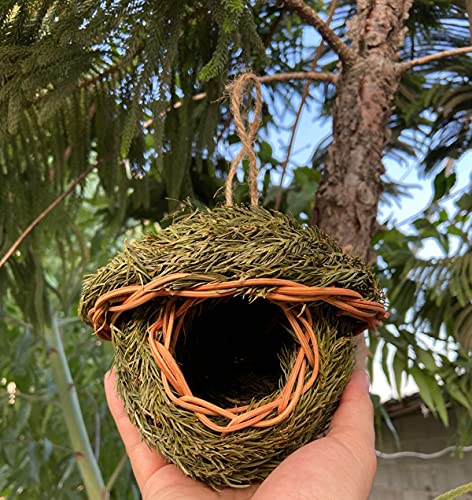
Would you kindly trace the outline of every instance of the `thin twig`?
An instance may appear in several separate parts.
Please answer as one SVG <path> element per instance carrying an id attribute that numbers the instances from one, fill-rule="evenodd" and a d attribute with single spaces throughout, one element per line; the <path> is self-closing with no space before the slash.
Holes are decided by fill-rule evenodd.
<path id="1" fill-rule="evenodd" d="M 325 41 L 338 55 L 342 62 L 351 65 L 356 61 L 356 53 L 344 43 L 329 26 L 326 22 L 322 20 L 316 12 L 302 0 L 285 0 L 284 6 L 295 12 L 305 21 L 316 29 Z"/>
<path id="2" fill-rule="evenodd" d="M 260 83 L 266 83 L 296 80 L 314 80 L 323 81 L 329 83 L 335 83 L 336 79 L 336 74 L 329 72 L 319 72 L 309 71 L 305 72 L 301 71 L 299 72 L 295 72 L 279 73 L 257 77 Z M 180 109 L 183 105 L 183 101 L 178 101 L 164 111 L 159 116 L 160 119 L 164 118 L 167 113 L 174 109 Z M 201 92 L 191 97 L 191 101 L 201 101 L 207 97 L 207 92 Z M 143 127 L 146 129 L 150 127 L 155 120 L 151 118 L 144 123 Z"/>
<path id="3" fill-rule="evenodd" d="M 114 470 L 109 478 L 105 488 L 107 492 L 111 492 L 110 491 L 114 484 L 116 480 L 119 476 L 122 470 L 128 459 L 127 455 L 128 454 L 124 453 Z"/>
<path id="4" fill-rule="evenodd" d="M 282 199 L 282 191 L 283 183 L 293 146 L 298 125 L 301 117 L 302 111 L 308 96 L 311 82 L 307 81 L 304 86 L 300 103 L 291 132 L 290 138 L 285 159 L 282 166 L 282 171 L 279 184 L 279 188 L 276 197 L 274 208 L 279 211 Z M 323 40 L 316 50 L 314 58 L 311 64 L 311 71 L 314 71 L 323 53 L 324 47 Z M 329 26 L 331 22 L 335 11 L 339 2 L 338 0 L 333 0 L 329 8 L 328 17 L 326 22 Z"/>
<path id="5" fill-rule="evenodd" d="M 57 198 L 27 227 L 13 244 L 0 261 L 0 268 L 5 264 L 18 248 L 25 239 L 39 223 L 67 197 L 75 188 L 81 182 L 96 168 L 106 160 L 102 159 L 89 167 L 73 181 L 69 187 Z"/>
<path id="6" fill-rule="evenodd" d="M 438 60 L 449 57 L 451 57 L 472 52 L 472 45 L 467 47 L 457 48 L 440 52 L 419 58 L 413 60 L 400 63 L 396 64 L 396 70 L 397 74 L 401 74 L 410 69 L 416 66 L 422 65 Z"/>
<path id="7" fill-rule="evenodd" d="M 296 72 L 280 73 L 269 75 L 262 76 L 258 78 L 261 83 L 268 83 L 276 81 L 303 80 L 314 80 L 328 82 L 333 84 L 336 80 L 336 74 L 329 72 L 302 71 Z"/>
<path id="8" fill-rule="evenodd" d="M 8 321 L 10 321 L 26 329 L 30 329 L 34 327 L 30 324 L 25 322 L 18 318 L 14 317 L 15 316 L 8 314 L 4 309 L 0 309 L 0 318 L 4 318 Z"/>

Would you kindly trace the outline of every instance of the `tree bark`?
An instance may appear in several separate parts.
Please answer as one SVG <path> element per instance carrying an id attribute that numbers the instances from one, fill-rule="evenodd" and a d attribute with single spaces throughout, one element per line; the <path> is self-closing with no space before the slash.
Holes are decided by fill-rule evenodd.
<path id="1" fill-rule="evenodd" d="M 382 160 L 384 148 L 389 139 L 388 122 L 392 112 L 393 101 L 398 88 L 400 76 L 395 70 L 399 51 L 404 41 L 405 30 L 404 24 L 413 0 L 358 0 L 357 5 L 357 14 L 349 24 L 349 37 L 352 41 L 351 47 L 356 56 L 353 63 L 343 65 L 336 84 L 337 92 L 333 115 L 333 141 L 328 153 L 315 203 L 313 222 L 331 234 L 345 247 L 350 246 L 352 253 L 369 261 L 374 260 L 370 249 L 370 241 L 377 228 L 376 219 L 378 204 L 383 188 L 381 176 L 384 172 Z"/>

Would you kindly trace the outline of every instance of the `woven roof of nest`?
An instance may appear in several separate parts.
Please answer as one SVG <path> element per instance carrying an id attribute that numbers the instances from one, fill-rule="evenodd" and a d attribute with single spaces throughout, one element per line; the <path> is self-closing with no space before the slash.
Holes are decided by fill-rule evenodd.
<path id="1" fill-rule="evenodd" d="M 297 399 L 295 409 L 281 421 L 268 427 L 248 427 L 232 432 L 217 432 L 203 423 L 194 412 L 174 404 L 163 386 L 163 376 L 148 341 L 150 327 L 158 322 L 170 300 L 181 305 L 187 298 L 168 295 L 204 284 L 263 278 L 287 280 L 312 287 L 338 287 L 353 290 L 369 301 L 382 301 L 382 293 L 370 267 L 357 258 L 344 254 L 338 244 L 317 227 L 302 227 L 292 218 L 260 208 L 247 208 L 236 206 L 197 211 L 181 215 L 166 229 L 130 243 L 107 265 L 85 279 L 79 314 L 85 322 L 90 322 L 89 315 L 101 295 L 131 285 L 146 285 L 161 277 L 185 273 L 182 277 L 166 284 L 167 296 L 157 296 L 135 308 L 121 312 L 108 330 L 115 349 L 114 366 L 117 376 L 117 388 L 128 414 L 146 441 L 187 474 L 217 488 L 227 486 L 240 487 L 265 478 L 284 458 L 298 448 L 318 437 L 325 431 L 352 371 L 352 334 L 359 331 L 360 320 L 343 315 L 333 305 L 320 301 L 287 304 L 298 316 L 308 309 L 319 349 L 319 372 L 313 385 Z M 295 364 L 301 342 L 280 310 L 280 302 L 267 299 L 275 287 L 253 285 L 248 280 L 249 285 L 234 288 L 231 294 L 194 303 L 182 323 L 182 332 L 172 352 L 194 394 L 216 405 L 224 407 L 247 405 L 251 411 L 279 396 Z M 224 417 L 216 416 L 211 418 L 216 426 L 224 424 Z M 312 375 L 313 366 L 307 366 L 305 381 Z M 158 328 L 155 333 L 157 340 L 162 333 Z"/>

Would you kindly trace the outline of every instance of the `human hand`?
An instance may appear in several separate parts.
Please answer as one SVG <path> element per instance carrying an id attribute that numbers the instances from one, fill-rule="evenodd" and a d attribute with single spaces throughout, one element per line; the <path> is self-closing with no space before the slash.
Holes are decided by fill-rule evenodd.
<path id="1" fill-rule="evenodd" d="M 286 458 L 263 482 L 244 489 L 225 489 L 219 492 L 215 492 L 202 483 L 185 476 L 174 464 L 168 464 L 158 452 L 149 448 L 126 415 L 121 399 L 115 393 L 115 373 L 111 371 L 105 375 L 105 389 L 109 407 L 123 441 L 140 490 L 144 500 L 214 500 L 218 499 L 233 500 L 367 500 L 375 476 L 376 462 L 374 443 L 373 410 L 368 391 L 368 378 L 365 372 L 355 371 L 343 395 L 339 406 L 332 420 L 327 436 L 307 444 Z"/>

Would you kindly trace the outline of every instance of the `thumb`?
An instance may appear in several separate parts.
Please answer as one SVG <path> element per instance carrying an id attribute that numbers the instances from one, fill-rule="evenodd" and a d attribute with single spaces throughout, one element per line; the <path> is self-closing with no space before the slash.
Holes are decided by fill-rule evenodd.
<path id="1" fill-rule="evenodd" d="M 341 398 L 340 404 L 333 418 L 330 426 L 329 435 L 341 439 L 345 442 L 361 443 L 363 449 L 367 446 L 373 450 L 375 445 L 375 436 L 373 419 L 374 417 L 373 406 L 369 394 L 369 381 L 367 373 L 364 371 L 357 370 L 352 373 L 351 379 L 346 388 Z"/>

